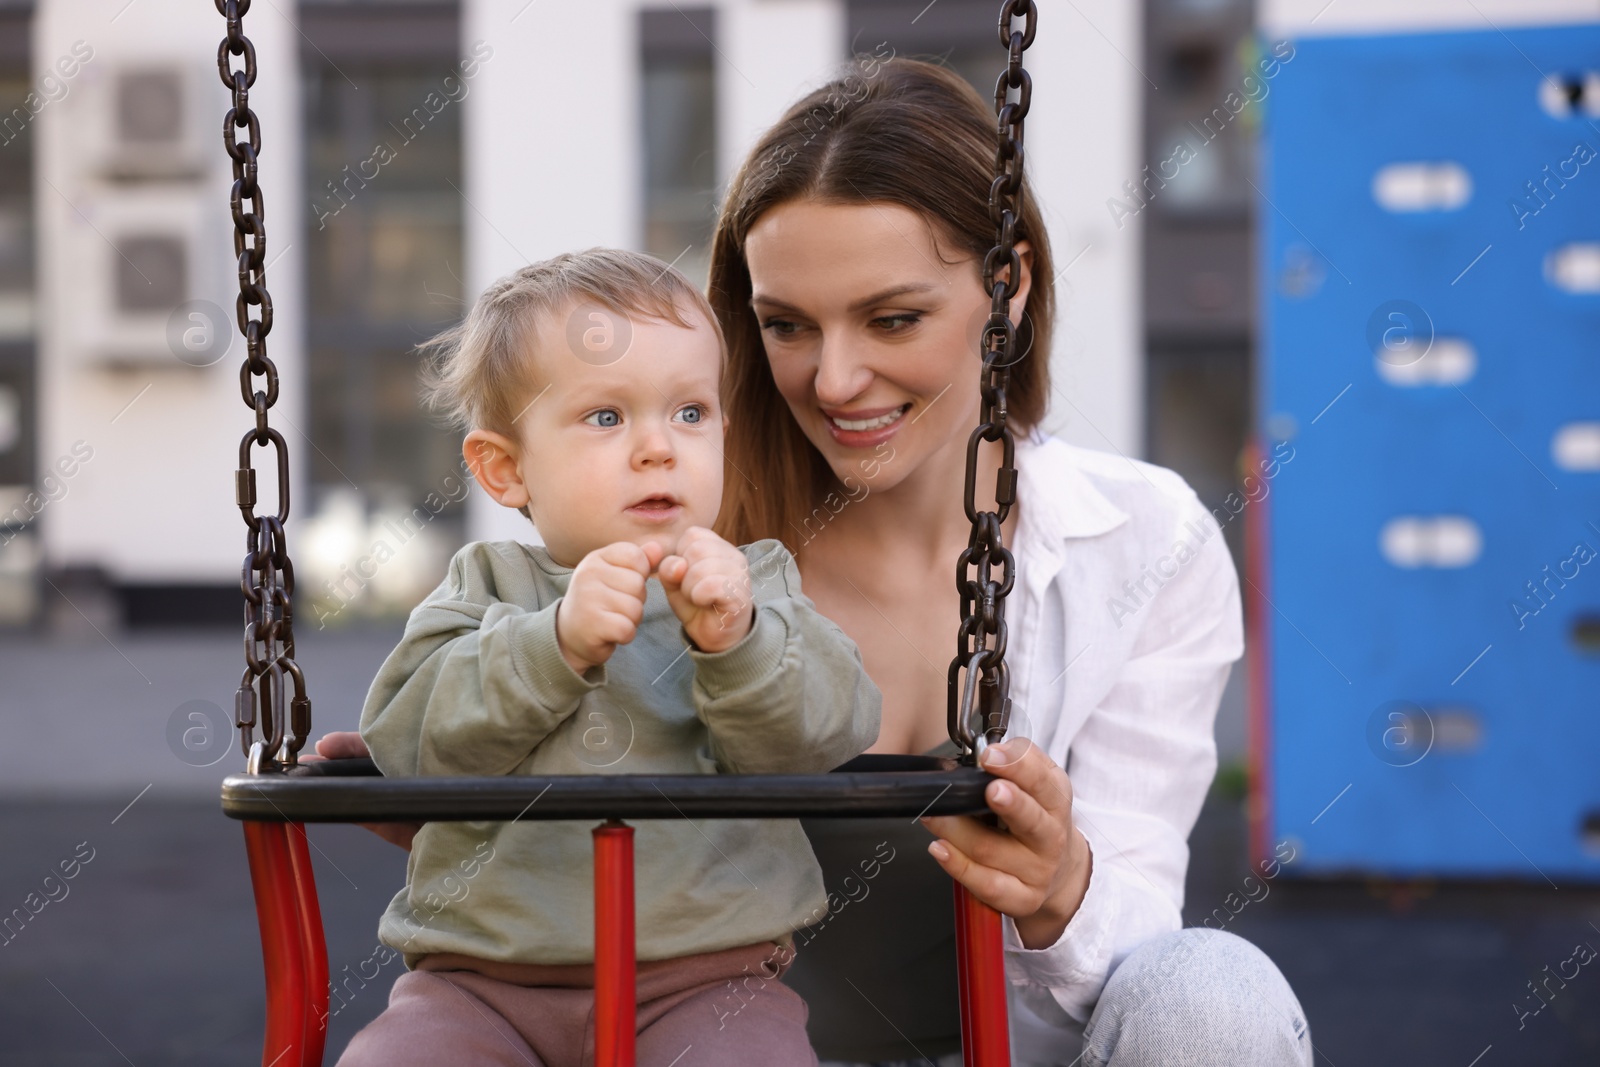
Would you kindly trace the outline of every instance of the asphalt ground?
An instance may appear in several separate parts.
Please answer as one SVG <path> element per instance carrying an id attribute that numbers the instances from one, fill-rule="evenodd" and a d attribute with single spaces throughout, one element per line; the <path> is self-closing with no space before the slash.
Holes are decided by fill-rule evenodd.
<path id="1" fill-rule="evenodd" d="M 0 916 L 22 907 L 31 917 L 0 940 L 0 1065 L 240 1065 L 259 1062 L 264 1013 L 260 952 L 240 827 L 219 812 L 215 785 L 240 762 L 231 738 L 212 739 L 202 702 L 225 707 L 237 681 L 239 642 L 227 634 L 87 634 L 68 639 L 0 638 Z M 1600 886 L 1364 881 L 1311 882 L 1279 877 L 1239 908 L 1251 870 L 1244 851 L 1244 803 L 1219 791 L 1209 799 L 1194 833 L 1184 921 L 1197 925 L 1223 908 L 1227 929 L 1258 944 L 1284 971 L 1308 1013 L 1319 1067 L 1600 1065 L 1600 963 L 1575 964 L 1579 945 L 1600 949 Z M 330 1019 L 328 1063 L 384 1005 L 398 959 L 370 978 L 378 915 L 404 879 L 405 854 L 355 826 L 310 828 L 331 965 L 346 1002 Z M 380 629 L 302 637 L 302 657 L 312 680 L 318 730 L 352 727 L 368 681 L 397 634 Z"/>

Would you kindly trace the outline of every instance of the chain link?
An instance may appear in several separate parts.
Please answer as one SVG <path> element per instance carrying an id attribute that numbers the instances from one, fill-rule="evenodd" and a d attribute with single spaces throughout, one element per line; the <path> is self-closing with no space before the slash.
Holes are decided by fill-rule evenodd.
<path id="1" fill-rule="evenodd" d="M 290 508 L 288 452 L 284 437 L 269 425 L 268 413 L 279 397 L 278 370 L 267 354 L 266 342 L 274 318 L 266 281 L 265 199 L 257 183 L 261 136 L 259 119 L 249 107 L 249 91 L 257 77 L 255 50 L 241 26 L 252 0 L 215 0 L 217 10 L 226 18 L 227 34 L 218 48 L 218 71 L 233 100 L 223 122 L 223 141 L 232 164 L 233 182 L 230 197 L 239 285 L 235 316 L 247 347 L 240 373 L 241 394 L 256 423 L 240 441 L 235 497 L 247 528 L 247 552 L 240 577 L 244 598 L 244 646 L 246 665 L 235 699 L 235 719 L 252 774 L 280 763 L 293 766 L 311 730 L 311 708 L 302 671 L 295 660 L 292 614 L 294 579 L 284 528 Z M 275 457 L 278 504 L 276 514 L 256 514 L 256 473 L 250 450 L 271 445 Z M 288 717 L 284 714 L 285 674 L 294 688 Z M 229 57 L 243 56 L 243 66 L 235 70 Z M 247 130 L 247 140 L 238 140 L 237 130 Z"/>
<path id="2" fill-rule="evenodd" d="M 948 730 L 965 763 L 975 763 L 982 744 L 1003 740 L 1010 718 L 1009 676 L 1005 658 L 1006 644 L 1005 599 L 1014 585 L 1014 558 L 1002 541 L 1002 526 L 1016 500 L 1017 474 L 1014 464 L 1014 440 L 1007 423 L 1006 393 L 1011 366 L 1026 353 L 1018 351 L 1016 329 L 1009 317 L 1011 299 L 1020 287 L 1021 258 L 1015 246 L 1015 231 L 1021 208 L 1024 168 L 1024 123 L 1031 101 L 1031 79 L 1022 65 L 1023 54 L 1033 41 L 1038 18 L 1034 0 L 1004 0 L 998 22 L 1000 44 L 1008 51 L 1008 65 L 997 81 L 994 95 L 998 143 L 988 207 L 998 238 L 983 263 L 983 284 L 991 296 L 991 312 L 982 334 L 981 405 L 979 424 L 968 438 L 963 503 L 972 530 L 968 546 L 959 556 L 955 572 L 962 618 L 957 637 L 957 651 L 948 668 Z M 996 510 L 978 511 L 975 493 L 980 443 L 1000 441 L 1002 454 L 995 490 Z M 1002 578 L 995 580 L 990 569 L 998 564 Z M 1000 267 L 1007 271 L 1005 280 L 995 280 Z M 1013 20 L 1021 18 L 1021 29 L 1013 29 Z M 963 668 L 966 672 L 965 686 L 959 684 Z"/>

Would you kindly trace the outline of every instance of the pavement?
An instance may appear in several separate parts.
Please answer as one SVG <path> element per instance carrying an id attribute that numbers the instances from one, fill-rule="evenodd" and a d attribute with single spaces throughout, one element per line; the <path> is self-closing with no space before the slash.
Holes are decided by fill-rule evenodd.
<path id="1" fill-rule="evenodd" d="M 146 798 L 216 798 L 224 776 L 243 769 L 243 756 L 231 724 L 233 700 L 244 666 L 241 630 L 122 631 L 84 626 L 65 636 L 0 633 L 0 796 L 78 798 L 89 796 L 130 799 L 149 786 Z M 297 626 L 297 657 L 307 677 L 316 736 L 334 729 L 355 729 L 369 682 L 400 636 L 399 626 L 320 631 L 304 622 Z"/>
<path id="2" fill-rule="evenodd" d="M 213 730 L 205 705 L 228 708 L 243 656 L 236 636 L 220 633 L 89 633 L 69 638 L 0 636 L 0 916 L 46 897 L 38 913 L 0 933 L 0 1065 L 239 1065 L 260 1061 L 263 1012 L 260 951 L 241 833 L 217 808 L 217 783 L 240 764 L 236 741 Z M 1273 879 L 1263 897 L 1245 856 L 1243 801 L 1214 791 L 1192 836 L 1185 923 L 1223 914 L 1228 930 L 1252 941 L 1278 963 L 1308 1012 L 1318 1067 L 1600 1065 L 1600 963 L 1573 964 L 1578 945 L 1600 947 L 1600 886 Z M 367 981 L 355 974 L 375 949 L 376 918 L 405 878 L 405 854 L 357 827 L 328 825 L 310 828 L 333 975 L 346 978 L 346 1004 L 330 1020 L 328 1063 L 384 1004 L 399 961 Z M 398 635 L 394 628 L 302 634 L 301 659 L 311 680 L 317 731 L 354 727 L 367 683 Z"/>

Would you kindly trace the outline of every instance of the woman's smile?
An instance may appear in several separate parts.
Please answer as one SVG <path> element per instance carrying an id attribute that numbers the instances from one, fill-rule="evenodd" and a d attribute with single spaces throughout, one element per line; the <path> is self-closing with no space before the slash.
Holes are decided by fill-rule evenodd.
<path id="1" fill-rule="evenodd" d="M 827 409 L 823 409 L 824 420 L 835 441 L 846 447 L 872 447 L 892 437 L 900 428 L 913 405 L 906 403 L 894 408 L 864 409 L 858 412 L 831 412 Z"/>

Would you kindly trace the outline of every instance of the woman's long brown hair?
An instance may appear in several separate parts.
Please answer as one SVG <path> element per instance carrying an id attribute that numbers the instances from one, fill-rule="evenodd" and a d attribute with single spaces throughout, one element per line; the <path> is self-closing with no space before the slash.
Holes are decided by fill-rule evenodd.
<path id="1" fill-rule="evenodd" d="M 715 531 L 734 545 L 775 537 L 797 554 L 805 523 L 842 484 L 819 452 L 804 435 L 774 383 L 751 302 L 752 284 L 744 253 L 747 232 L 768 209 L 801 198 L 834 204 L 896 203 L 927 218 L 935 236 L 976 259 L 973 284 L 981 289 L 981 262 L 996 241 L 988 206 L 997 142 L 994 111 L 962 77 L 947 68 L 916 60 L 859 56 L 844 73 L 796 102 L 756 145 L 730 183 L 713 240 L 707 293 L 730 346 L 723 404 L 732 417 L 725 445 L 725 496 Z M 1054 309 L 1054 273 L 1048 238 L 1031 185 L 1025 179 L 1015 240 L 1032 244 L 1031 288 L 1016 340 L 1025 357 L 1012 364 L 1007 395 L 1008 424 L 1019 437 L 1042 420 L 1049 394 L 1048 366 Z"/>

